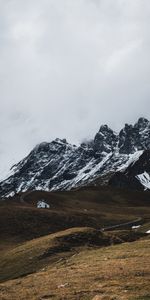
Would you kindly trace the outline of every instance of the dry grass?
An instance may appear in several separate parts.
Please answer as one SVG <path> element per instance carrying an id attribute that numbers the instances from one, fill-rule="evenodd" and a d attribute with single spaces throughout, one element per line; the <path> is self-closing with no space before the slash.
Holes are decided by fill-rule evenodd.
<path id="1" fill-rule="evenodd" d="M 25 198 L 25 203 L 21 203 L 19 197 L 5 201 L 0 202 L 0 251 L 1 257 L 0 266 L 1 270 L 0 275 L 1 282 L 0 287 L 0 299 L 5 300 L 47 300 L 51 299 L 58 300 L 91 300 L 96 296 L 95 300 L 146 300 L 150 299 L 150 257 L 149 253 L 150 241 L 147 236 L 142 236 L 142 232 L 150 229 L 150 192 L 138 192 L 118 190 L 104 187 L 90 187 L 68 192 L 47 193 L 43 192 L 34 192 Z M 142 227 L 135 232 L 130 231 L 120 231 L 101 233 L 98 229 L 104 226 L 108 226 L 136 219 L 136 218 L 141 217 L 143 221 Z M 37 209 L 35 204 L 43 197 L 50 206 L 49 210 Z M 132 241 L 141 237 L 141 239 L 131 243 L 125 243 L 118 245 L 111 245 L 127 241 Z"/>
<path id="2" fill-rule="evenodd" d="M 74 228 L 63 231 L 29 241 L 17 246 L 10 250 L 9 249 L 1 252 L 0 267 L 0 281 L 2 282 L 6 280 L 13 279 L 32 273 L 36 272 L 47 265 L 52 263 L 56 261 L 60 258 L 65 258 L 71 256 L 82 248 L 95 247 L 102 247 L 114 244 L 122 243 L 128 241 L 134 241 L 140 238 L 146 236 L 142 233 L 129 231 L 101 232 L 92 228 L 83 227 L 85 228 Z"/>
<path id="3" fill-rule="evenodd" d="M 25 197 L 25 203 L 21 203 L 19 197 L 5 201 L 0 201 L 0 242 L 0 250 L 2 250 L 9 246 L 22 242 L 63 230 L 74 227 L 88 227 L 99 228 L 116 224 L 142 217 L 144 223 L 150 221 L 150 192 L 138 192 L 118 190 L 106 187 L 91 187 L 85 188 L 76 191 L 66 192 L 57 192 L 53 193 L 43 192 L 33 192 Z M 50 206 L 50 209 L 46 210 L 36 208 L 37 201 L 41 199 L 43 197 Z"/>
<path id="4" fill-rule="evenodd" d="M 108 300 L 112 299 L 125 300 L 141 300 L 146 300 L 150 299 L 150 256 L 149 252 L 150 244 L 150 239 L 144 239 L 132 243 L 128 243 L 97 249 L 88 249 L 82 250 L 70 257 L 56 261 L 35 273 L 24 278 L 8 281 L 0 285 L 0 296 L 2 300 L 26 300 L 63 299 L 68 299 L 73 300 L 78 299 L 89 300 L 98 295 L 98 299 Z"/>

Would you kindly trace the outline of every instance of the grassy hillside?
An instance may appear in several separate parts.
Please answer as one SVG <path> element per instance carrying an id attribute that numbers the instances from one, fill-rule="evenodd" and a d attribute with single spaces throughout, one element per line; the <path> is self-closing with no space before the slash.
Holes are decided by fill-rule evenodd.
<path id="1" fill-rule="evenodd" d="M 73 228 L 29 241 L 15 247 L 11 250 L 6 251 L 1 254 L 0 267 L 0 282 L 5 280 L 17 278 L 37 271 L 41 268 L 46 266 L 51 263 L 57 261 L 61 257 L 65 258 L 72 255 L 83 248 L 96 247 L 101 247 L 122 243 L 128 241 L 134 241 L 147 235 L 141 233 L 129 231 L 104 232 L 91 228 L 83 227 L 85 228 Z"/>
<path id="2" fill-rule="evenodd" d="M 150 255 L 149 253 L 150 241 L 147 237 L 143 239 L 132 243 L 126 243 L 119 245 L 115 245 L 107 247 L 90 248 L 86 247 L 82 249 L 78 249 L 74 254 L 66 256 L 61 255 L 54 261 L 43 266 L 37 272 L 27 276 L 13 280 L 8 281 L 0 284 L 0 298 L 3 300 L 21 300 L 50 299 L 59 300 L 64 299 L 75 300 L 79 299 L 84 300 L 114 300 L 146 300 L 150 299 Z"/>
<path id="3" fill-rule="evenodd" d="M 149 283 L 150 277 L 150 261 L 149 248 L 150 244 L 149 235 L 144 233 L 150 229 L 150 192 L 138 192 L 114 189 L 106 187 L 89 187 L 67 192 L 59 192 L 51 193 L 38 191 L 19 195 L 5 201 L 0 201 L 0 300 L 42 300 L 47 299 L 62 300 L 91 300 L 143 300 L 150 300 L 150 287 Z M 137 224 L 142 224 L 140 228 L 132 230 L 132 224 L 122 226 L 117 230 L 113 228 L 109 231 L 102 231 L 102 228 L 135 220 Z M 50 209 L 37 209 L 37 202 L 42 199 L 50 205 Z"/>
<path id="4" fill-rule="evenodd" d="M 0 240 L 8 242 L 12 241 L 12 243 L 21 242 L 69 228 L 76 227 L 91 227 L 99 229 L 103 227 L 132 220 L 141 217 L 143 221 L 141 222 L 146 222 L 150 221 L 150 192 L 132 192 L 107 188 L 91 187 L 69 192 L 58 192 L 54 193 L 40 192 L 33 192 L 23 196 L 24 201 L 22 203 L 20 196 L 4 201 L 0 201 Z M 37 201 L 43 199 L 50 205 L 50 209 L 37 209 Z M 1 243 L 1 249 L 3 244 Z"/>

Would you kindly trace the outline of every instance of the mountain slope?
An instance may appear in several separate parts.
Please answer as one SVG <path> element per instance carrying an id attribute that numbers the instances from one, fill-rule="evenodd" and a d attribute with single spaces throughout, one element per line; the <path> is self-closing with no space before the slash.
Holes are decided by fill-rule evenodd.
<path id="1" fill-rule="evenodd" d="M 117 187 L 131 188 L 135 189 L 142 190 L 150 189 L 150 150 L 145 150 L 141 156 L 136 160 L 138 161 L 133 162 L 122 172 L 116 172 L 112 177 L 109 182 L 110 185 Z"/>
<path id="2" fill-rule="evenodd" d="M 116 133 L 106 125 L 102 125 L 99 131 L 93 140 L 86 143 L 82 143 L 79 147 L 68 144 L 66 140 L 57 139 L 49 143 L 42 143 L 35 147 L 28 156 L 12 168 L 12 175 L 0 183 L 0 195 L 4 197 L 7 196 L 12 196 L 16 193 L 29 190 L 43 190 L 48 191 L 63 190 L 67 190 L 91 183 L 98 178 L 102 178 L 102 184 L 107 183 L 111 175 L 118 171 L 124 170 L 133 162 L 137 160 L 142 155 L 144 150 L 150 149 L 150 122 L 141 117 L 135 125 L 130 125 L 126 124 L 119 134 Z"/>

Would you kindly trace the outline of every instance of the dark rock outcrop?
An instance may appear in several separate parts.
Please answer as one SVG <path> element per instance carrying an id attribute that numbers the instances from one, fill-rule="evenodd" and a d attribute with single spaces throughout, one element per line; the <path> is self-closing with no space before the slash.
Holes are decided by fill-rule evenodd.
<path id="1" fill-rule="evenodd" d="M 137 190 L 150 189 L 150 150 L 145 150 L 138 160 L 132 163 L 128 166 L 124 172 L 117 172 L 113 175 L 109 181 L 109 184 L 115 187 L 122 188 L 135 189 Z"/>

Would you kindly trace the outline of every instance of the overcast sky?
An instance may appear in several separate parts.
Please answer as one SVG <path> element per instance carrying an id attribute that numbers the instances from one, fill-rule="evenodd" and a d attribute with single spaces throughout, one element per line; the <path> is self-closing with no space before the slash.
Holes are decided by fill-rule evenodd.
<path id="1" fill-rule="evenodd" d="M 37 143 L 51 140 L 57 137 L 66 137 L 69 142 L 78 143 L 84 138 L 90 138 L 94 136 L 101 124 L 106 123 L 115 130 L 119 130 L 125 122 L 134 123 L 138 117 L 144 116 L 150 119 L 150 0 L 144 0 L 6 0 L 0 0 L 0 162 L 1 174 L 5 168 L 24 157 Z"/>

